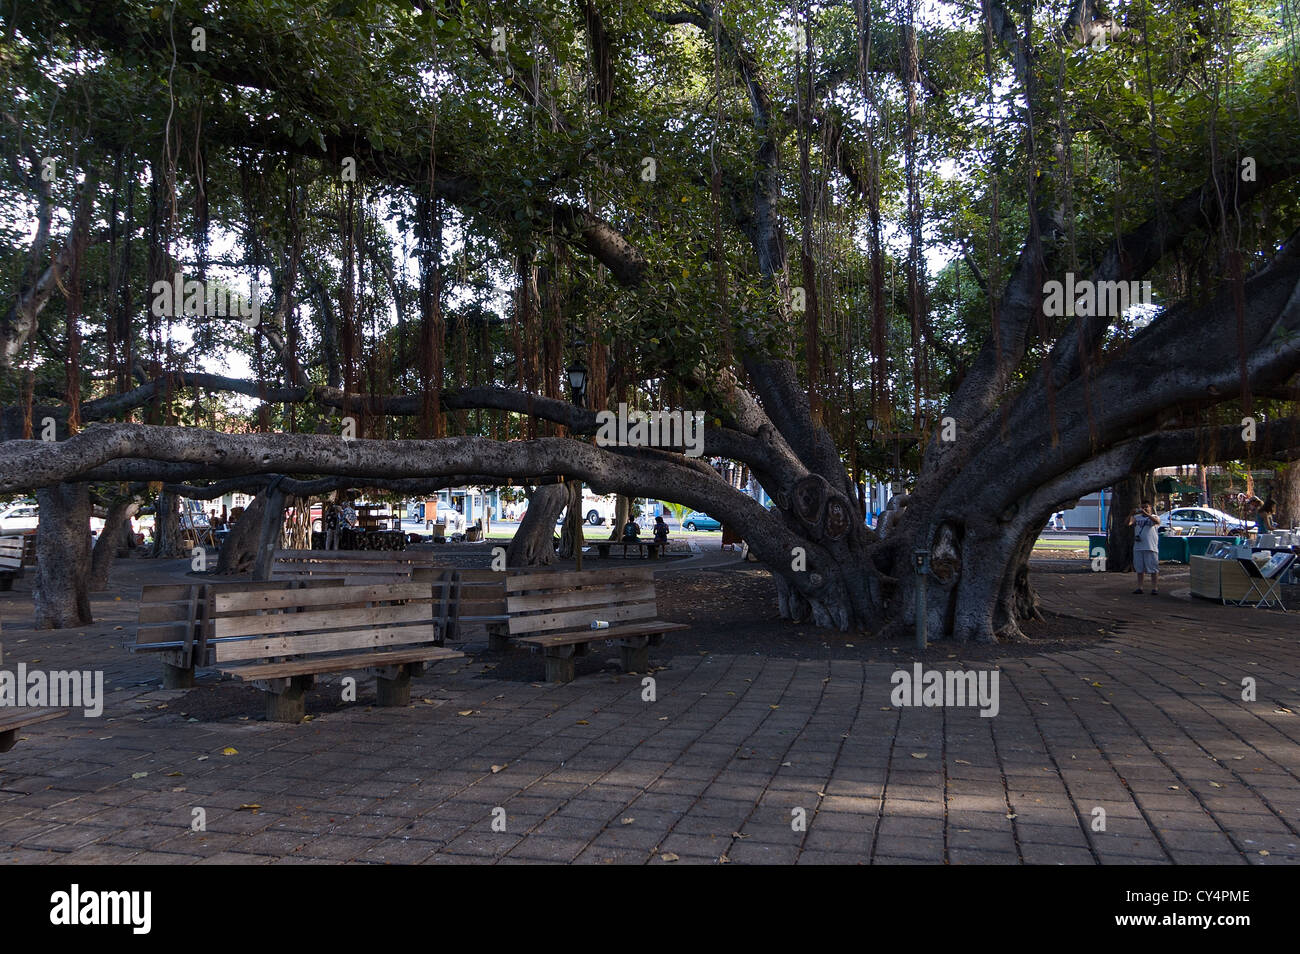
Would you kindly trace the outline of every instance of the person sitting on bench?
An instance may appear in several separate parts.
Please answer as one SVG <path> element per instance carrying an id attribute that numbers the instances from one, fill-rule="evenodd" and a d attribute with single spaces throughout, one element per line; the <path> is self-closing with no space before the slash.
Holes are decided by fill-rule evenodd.
<path id="1" fill-rule="evenodd" d="M 654 542 L 661 548 L 665 547 L 667 541 L 669 529 L 661 514 L 655 518 L 653 530 L 654 538 Z"/>
<path id="2" fill-rule="evenodd" d="M 623 528 L 622 541 L 626 543 L 631 542 L 638 542 L 640 530 L 639 526 L 630 515 Z"/>

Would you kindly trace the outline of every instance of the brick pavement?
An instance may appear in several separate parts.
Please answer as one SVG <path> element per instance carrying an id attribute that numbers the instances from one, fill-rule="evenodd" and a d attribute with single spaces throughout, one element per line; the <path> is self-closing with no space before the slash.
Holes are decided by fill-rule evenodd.
<path id="1" fill-rule="evenodd" d="M 359 704 L 294 727 L 248 720 L 189 722 L 169 707 L 181 693 L 157 690 L 157 661 L 127 654 L 137 605 L 131 600 L 96 600 L 96 623 L 78 632 L 34 633 L 15 624 L 28 593 L 0 595 L 6 667 L 21 661 L 44 668 L 103 667 L 110 692 L 102 719 L 75 716 L 34 727 L 0 762 L 0 859 L 12 863 L 785 863 L 1012 864 L 1283 863 L 1300 861 L 1300 654 L 1295 617 L 1178 599 L 1178 572 L 1166 575 L 1162 600 L 1130 596 L 1128 576 L 1038 574 L 1047 607 L 1094 616 L 1114 636 L 1084 650 L 1008 658 L 1000 663 L 1000 714 L 982 719 L 976 709 L 891 707 L 891 664 L 844 659 L 813 661 L 745 655 L 674 654 L 670 640 L 656 656 L 657 700 L 643 702 L 641 676 L 599 674 L 560 687 L 484 678 L 491 657 L 469 664 L 444 664 L 416 683 L 409 709 L 381 709 Z M 1257 702 L 1241 701 L 1246 676 L 1257 679 Z M 926 665 L 960 665 L 959 648 Z M 206 812 L 206 831 L 191 830 L 196 807 Z M 1105 810 L 1105 831 L 1093 831 L 1097 808 Z"/>

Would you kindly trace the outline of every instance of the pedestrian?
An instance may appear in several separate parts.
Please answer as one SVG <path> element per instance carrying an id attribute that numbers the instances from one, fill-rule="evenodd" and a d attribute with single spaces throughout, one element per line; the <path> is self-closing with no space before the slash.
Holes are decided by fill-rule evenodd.
<path id="1" fill-rule="evenodd" d="M 1158 556 L 1159 542 L 1158 531 L 1161 521 L 1152 511 L 1151 501 L 1144 500 L 1140 509 L 1134 510 L 1128 519 L 1127 524 L 1135 527 L 1133 558 L 1134 569 L 1137 574 L 1137 587 L 1133 593 L 1143 594 L 1143 576 L 1148 573 L 1151 578 L 1151 595 L 1158 595 Z"/>
<path id="2" fill-rule="evenodd" d="M 1262 533 L 1273 532 L 1275 528 L 1274 520 L 1275 502 L 1270 495 L 1263 503 L 1260 507 L 1257 516 L 1257 532 Z"/>

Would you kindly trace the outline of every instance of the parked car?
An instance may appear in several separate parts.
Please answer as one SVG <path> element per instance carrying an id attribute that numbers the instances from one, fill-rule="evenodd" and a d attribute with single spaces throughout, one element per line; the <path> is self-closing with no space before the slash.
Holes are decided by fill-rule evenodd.
<path id="1" fill-rule="evenodd" d="M 683 516 L 681 524 L 682 528 L 687 531 L 706 530 L 717 530 L 721 528 L 721 521 L 697 511 L 690 511 Z"/>
<path id="2" fill-rule="evenodd" d="M 39 518 L 38 506 L 33 501 L 21 501 L 0 509 L 0 532 L 23 532 L 37 529 Z"/>
<path id="3" fill-rule="evenodd" d="M 1157 514 L 1163 526 L 1188 530 L 1195 530 L 1202 535 L 1211 535 L 1222 529 L 1236 533 L 1250 529 L 1251 523 L 1216 509 L 1207 507 L 1183 507 L 1174 509 L 1164 514 Z"/>
<path id="4" fill-rule="evenodd" d="M 435 522 L 445 524 L 445 534 L 462 533 L 466 531 L 466 521 L 464 515 L 453 507 L 443 505 L 440 503 L 437 509 Z"/>

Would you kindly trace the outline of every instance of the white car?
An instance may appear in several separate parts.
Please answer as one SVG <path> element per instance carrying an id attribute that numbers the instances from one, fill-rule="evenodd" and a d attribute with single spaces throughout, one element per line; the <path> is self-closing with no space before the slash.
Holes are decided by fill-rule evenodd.
<path id="1" fill-rule="evenodd" d="M 30 532 L 38 529 L 39 519 L 39 509 L 37 504 L 31 501 L 23 501 L 0 509 L 0 533 Z M 89 525 L 92 536 L 96 536 L 103 530 L 104 519 L 91 516 Z"/>
<path id="2" fill-rule="evenodd" d="M 436 515 L 435 522 L 445 524 L 445 534 L 462 533 L 466 531 L 466 521 L 464 515 L 454 508 L 439 506 Z"/>
<path id="3" fill-rule="evenodd" d="M 30 501 L 23 501 L 0 508 L 0 532 L 23 532 L 37 529 L 39 520 L 39 511 L 37 505 Z"/>
<path id="4" fill-rule="evenodd" d="M 1223 529 L 1235 533 L 1250 529 L 1251 523 L 1214 508 L 1196 506 L 1176 508 L 1164 514 L 1157 514 L 1163 526 L 1196 531 L 1201 535 L 1212 535 Z"/>

